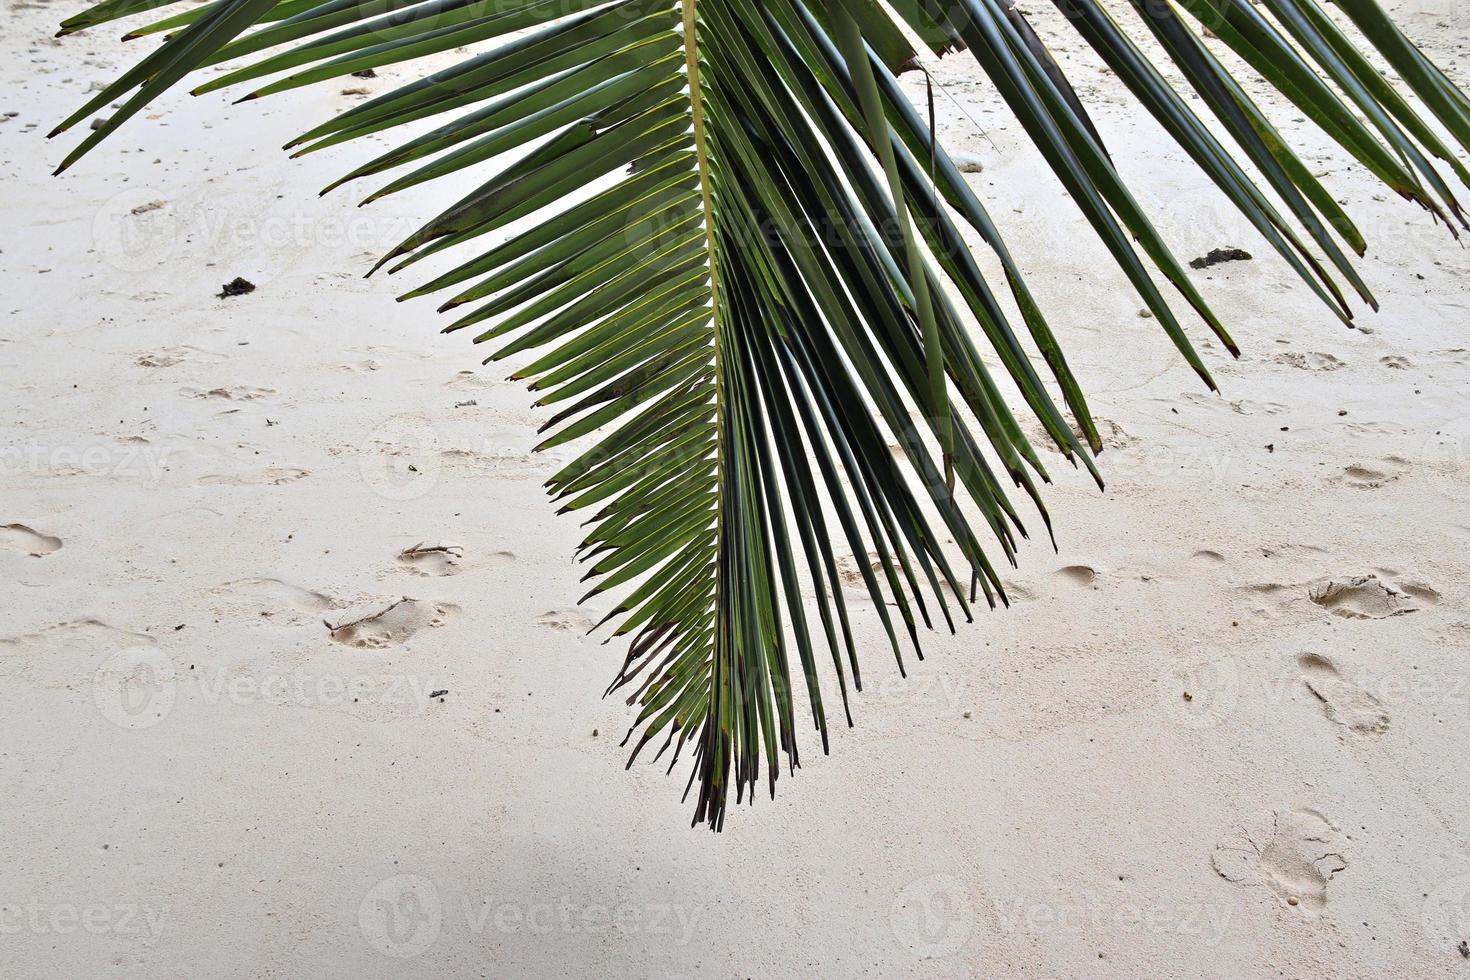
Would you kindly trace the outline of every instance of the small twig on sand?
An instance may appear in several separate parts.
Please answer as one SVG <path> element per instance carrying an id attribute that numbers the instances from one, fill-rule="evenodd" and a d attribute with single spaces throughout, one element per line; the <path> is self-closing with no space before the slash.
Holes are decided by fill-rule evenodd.
<path id="1" fill-rule="evenodd" d="M 324 618 L 322 623 L 334 634 L 340 631 L 379 619 L 405 602 L 410 601 L 407 597 L 402 597 L 380 610 L 366 614 L 348 622 L 339 623 L 336 627 L 328 620 Z"/>
<path id="2" fill-rule="evenodd" d="M 450 545 L 442 544 L 427 546 L 421 541 L 415 545 L 401 552 L 398 558 L 407 560 L 431 554 L 443 554 L 456 558 L 463 557 L 463 547 L 456 545 Z"/>

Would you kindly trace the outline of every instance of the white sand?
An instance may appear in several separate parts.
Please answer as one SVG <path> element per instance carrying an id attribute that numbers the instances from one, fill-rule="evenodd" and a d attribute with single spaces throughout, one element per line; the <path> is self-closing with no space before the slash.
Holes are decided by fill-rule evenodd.
<path id="1" fill-rule="evenodd" d="M 1110 436 L 1104 495 L 1056 459 L 1059 555 L 1035 538 L 1013 577 L 1014 608 L 927 643 L 928 659 L 900 683 L 872 616 L 863 619 L 868 685 L 827 758 L 808 736 L 802 771 L 716 836 L 687 827 L 683 769 L 623 768 L 627 707 L 600 697 L 622 651 L 582 635 L 600 609 L 577 610 L 576 521 L 555 518 L 538 487 L 556 461 L 528 454 L 541 414 L 458 336 L 440 337 L 431 302 L 393 305 L 398 282 L 356 276 L 457 188 L 436 188 L 355 211 L 352 194 L 312 195 L 364 152 L 356 147 L 292 163 L 271 148 L 354 98 L 340 88 L 384 89 L 403 73 L 222 112 L 225 98 L 172 96 L 61 180 L 46 176 L 63 151 L 40 135 L 124 60 L 111 28 L 58 43 L 48 37 L 69 4 L 11 6 L 3 39 L 4 311 L 0 337 L 0 976 L 38 976 L 1267 976 L 1467 976 L 1457 945 L 1470 937 L 1470 825 L 1465 776 L 1470 720 L 1470 467 L 1470 257 L 1412 206 L 1391 200 L 1314 133 L 1303 141 L 1371 239 L 1364 273 L 1384 304 L 1356 333 L 1340 327 L 1069 40 L 1079 81 L 1115 157 L 1183 259 L 1229 244 L 1257 254 L 1198 277 L 1246 353 L 1237 363 L 1195 331 L 1225 392 L 1211 396 L 1180 362 L 966 58 L 946 59 L 938 75 L 990 136 L 941 101 L 945 138 L 986 162 L 974 180 L 1023 259 Z M 1467 14 L 1445 1 L 1399 11 L 1451 75 L 1470 82 Z M 213 298 L 237 274 L 259 284 L 251 296 Z"/>

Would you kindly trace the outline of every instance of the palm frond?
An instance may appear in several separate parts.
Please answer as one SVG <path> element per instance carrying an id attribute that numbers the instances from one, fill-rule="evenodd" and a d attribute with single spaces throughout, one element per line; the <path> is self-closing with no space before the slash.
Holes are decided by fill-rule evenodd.
<path id="1" fill-rule="evenodd" d="M 606 622 L 628 649 L 611 686 L 635 708 L 629 764 L 653 741 L 672 769 L 687 747 L 698 787 L 695 820 L 720 828 L 728 805 L 799 765 L 797 712 L 807 710 L 826 751 L 833 684 L 850 725 L 849 690 L 863 683 L 840 561 L 850 554 L 901 671 L 920 629 L 971 618 L 977 585 L 991 607 L 1006 597 L 993 554 L 1012 564 L 1025 528 L 1006 486 L 1020 489 L 1050 526 L 1037 484 L 1049 476 L 1006 401 L 1014 390 L 1067 460 L 1092 472 L 1101 443 L 1079 384 L 998 227 L 894 78 L 919 62 L 910 35 L 936 54 L 967 48 L 1176 349 L 1212 388 L 1210 373 L 1153 276 L 1160 274 L 1232 354 L 1236 345 L 1138 203 L 1043 37 L 1009 0 L 841 0 L 217 0 L 177 14 L 163 11 L 174 0 L 105 0 L 63 23 L 62 34 L 149 12 L 167 15 L 128 34 L 165 41 L 61 124 L 61 133 L 115 101 L 122 105 L 63 159 L 63 171 L 162 92 L 201 68 L 230 64 L 194 92 L 246 85 L 245 102 L 356 72 L 496 42 L 461 61 L 337 114 L 287 144 L 297 156 L 433 118 L 433 127 L 364 162 L 324 190 L 382 177 L 367 201 L 466 170 L 480 183 L 379 260 L 396 273 L 453 249 L 460 261 L 400 298 L 448 293 L 439 309 L 516 368 L 550 413 L 540 450 L 576 443 L 576 454 L 546 484 L 563 511 L 584 514 L 587 532 L 578 551 L 591 591 L 618 597 Z M 1365 237 L 1196 30 L 1206 25 L 1257 79 L 1275 89 L 1384 184 L 1457 232 L 1469 224 L 1448 180 L 1469 184 L 1470 102 L 1369 0 L 1337 0 L 1339 19 L 1311 0 L 1130 0 L 1128 27 L 1098 0 L 1053 0 L 1067 23 L 1338 319 L 1352 318 L 1344 287 L 1376 306 L 1349 253 L 1364 254 Z M 1144 51 L 1160 49 L 1236 147 L 1228 148 Z M 1005 284 L 991 283 L 966 247 L 959 223 L 968 224 L 997 256 Z M 1354 30 L 1410 89 L 1412 104 L 1349 36 Z M 970 332 L 971 321 L 1005 375 L 1003 390 Z M 1012 323 L 998 287 L 1016 303 L 1021 323 Z M 496 235 L 527 216 L 529 230 Z"/>

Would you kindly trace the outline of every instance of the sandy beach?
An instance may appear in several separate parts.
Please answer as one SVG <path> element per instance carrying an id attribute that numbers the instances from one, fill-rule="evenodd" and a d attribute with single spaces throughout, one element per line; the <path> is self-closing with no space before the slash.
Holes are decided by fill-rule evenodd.
<path id="1" fill-rule="evenodd" d="M 530 452 L 547 412 L 460 335 L 442 336 L 432 299 L 395 304 L 404 278 L 361 277 L 375 259 L 465 187 L 448 180 L 358 210 L 355 193 L 315 194 L 364 155 L 350 146 L 292 161 L 273 148 L 331 113 L 410 77 L 408 68 L 230 108 L 228 95 L 169 95 L 63 178 L 48 176 L 65 149 L 43 134 L 139 53 L 110 26 L 58 41 L 50 35 L 80 3 L 10 4 L 0 59 L 4 313 L 0 342 L 0 976 L 31 977 L 563 976 L 1470 977 L 1470 824 L 1463 770 L 1470 746 L 1470 254 L 1421 211 L 1392 197 L 1279 100 L 1266 100 L 1370 240 L 1361 268 L 1383 307 L 1341 326 L 1072 37 L 1057 46 L 1122 173 L 1181 259 L 1234 245 L 1254 255 L 1193 274 L 1244 352 L 1237 361 L 1189 324 L 1223 393 L 1207 392 L 1149 317 L 969 57 L 934 61 L 941 138 L 984 163 L 970 178 L 1028 272 L 1104 428 L 1106 492 L 1050 453 L 1057 552 L 1035 532 L 1007 579 L 1013 606 L 925 640 L 926 659 L 901 680 L 875 615 L 856 598 L 866 686 L 826 757 L 809 736 L 797 775 L 731 816 L 722 835 L 690 828 L 684 767 L 626 763 L 627 704 L 604 694 L 623 649 L 587 632 L 609 604 L 578 607 L 577 520 L 556 517 L 540 486 L 565 455 Z M 1470 84 L 1470 6 L 1438 0 L 1391 5 L 1402 26 L 1461 84 Z M 256 290 L 220 298 L 237 276 Z"/>

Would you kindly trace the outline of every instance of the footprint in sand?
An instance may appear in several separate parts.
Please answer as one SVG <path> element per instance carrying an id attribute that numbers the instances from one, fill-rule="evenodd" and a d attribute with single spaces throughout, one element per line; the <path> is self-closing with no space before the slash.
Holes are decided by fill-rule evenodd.
<path id="1" fill-rule="evenodd" d="M 842 584 L 843 601 L 849 604 L 872 604 L 874 599 L 863 576 L 863 562 L 854 555 L 848 554 L 836 557 L 835 562 L 838 579 Z M 899 604 L 892 594 L 891 587 L 881 558 L 877 552 L 866 552 L 865 561 L 879 587 L 883 602 L 889 607 L 898 608 Z M 899 560 L 894 555 L 891 559 L 895 574 L 901 582 L 905 581 Z"/>
<path id="2" fill-rule="evenodd" d="M 1242 415 L 1276 415 L 1287 411 L 1288 406 L 1280 403 L 1268 402 L 1258 402 L 1247 399 L 1226 400 L 1216 395 L 1209 395 L 1198 392 L 1186 392 L 1181 395 L 1181 401 L 1219 412 L 1227 410 L 1232 413 Z"/>
<path id="3" fill-rule="evenodd" d="M 1260 582 L 1240 585 L 1236 590 L 1240 595 L 1243 604 L 1248 604 L 1250 613 L 1258 618 L 1269 619 L 1281 614 L 1289 605 L 1292 600 L 1300 596 L 1302 589 L 1301 585 L 1276 582 Z"/>
<path id="4" fill-rule="evenodd" d="M 1457 366 L 1462 366 L 1470 364 L 1470 350 L 1462 348 L 1451 348 L 1447 349 L 1438 349 L 1427 352 L 1427 357 L 1435 362 Z"/>
<path id="5" fill-rule="evenodd" d="M 440 456 L 446 465 L 466 467 L 493 478 L 515 479 L 548 475 L 564 463 L 563 457 L 555 453 L 541 454 L 522 452 L 507 448 L 491 452 L 483 452 L 461 447 L 452 447 L 441 451 Z"/>
<path id="6" fill-rule="evenodd" d="M 0 675 L 59 692 L 62 697 L 88 698 L 102 717 L 121 728 L 135 730 L 153 727 L 166 719 L 177 698 L 177 675 L 172 661 L 150 635 L 118 629 L 93 618 L 60 623 L 32 633 L 0 640 Z"/>
<path id="7" fill-rule="evenodd" d="M 1382 471 L 1360 465 L 1355 464 L 1344 468 L 1341 475 L 1334 481 L 1350 486 L 1363 489 L 1374 489 L 1397 478 Z"/>
<path id="8" fill-rule="evenodd" d="M 1403 370 L 1411 367 L 1411 362 L 1403 355 L 1387 355 L 1380 358 L 1379 362 L 1390 369 Z"/>
<path id="9" fill-rule="evenodd" d="M 1326 906 L 1328 883 L 1348 866 L 1344 855 L 1348 839 L 1322 813 L 1309 809 L 1272 813 L 1270 819 L 1219 842 L 1210 861 L 1217 874 L 1228 881 L 1248 887 L 1264 886 L 1286 905 L 1316 913 Z"/>
<path id="10" fill-rule="evenodd" d="M 1093 587 L 1099 574 L 1094 568 L 1084 565 L 1070 565 L 1059 569 L 1054 573 L 1057 578 L 1079 587 Z"/>
<path id="11" fill-rule="evenodd" d="M 1209 549 L 1202 549 L 1194 552 L 1191 556 L 1192 559 L 1206 565 L 1221 565 L 1226 563 L 1226 560 L 1222 554 L 1216 551 Z"/>
<path id="12" fill-rule="evenodd" d="M 836 559 L 836 565 L 839 577 L 844 584 L 851 586 L 861 586 L 864 580 L 862 572 L 862 563 L 853 555 L 844 555 Z M 871 570 L 878 571 L 881 567 L 878 557 L 875 553 L 869 552 L 864 559 Z"/>
<path id="13" fill-rule="evenodd" d="M 333 607 L 333 600 L 326 595 L 274 578 L 257 577 L 227 582 L 210 590 L 210 595 L 226 600 L 231 606 L 242 606 L 263 618 L 269 618 L 285 613 L 290 619 L 297 619 L 296 613 L 321 613 Z"/>
<path id="14" fill-rule="evenodd" d="M 1415 593 L 1398 591 L 1386 585 L 1373 574 L 1353 578 L 1321 580 L 1308 586 L 1308 596 L 1311 601 L 1337 616 L 1353 619 L 1379 619 L 1415 612 L 1422 607 L 1416 599 L 1432 602 L 1437 593 L 1423 585 L 1414 585 Z"/>
<path id="15" fill-rule="evenodd" d="M 1352 731 L 1364 734 L 1381 734 L 1390 728 L 1390 716 L 1377 699 L 1343 677 L 1334 663 L 1327 658 L 1316 654 L 1303 654 L 1297 658 L 1304 683 L 1322 704 L 1327 719 Z"/>
<path id="16" fill-rule="evenodd" d="M 56 624 L 32 633 L 0 639 L 0 676 L 19 678 L 47 688 L 81 691 L 102 665 L 127 651 L 155 651 L 157 642 L 150 636 L 116 628 L 95 619 L 85 619 Z"/>
<path id="17" fill-rule="evenodd" d="M 1319 371 L 1334 371 L 1346 366 L 1346 362 L 1329 353 L 1319 352 L 1284 352 L 1276 355 L 1272 358 L 1274 362 L 1302 370 Z"/>
<path id="18" fill-rule="evenodd" d="M 1136 441 L 1134 437 L 1125 431 L 1121 425 L 1107 418 L 1095 417 L 1093 422 L 1105 449 L 1120 449 L 1128 447 Z M 1079 432 L 1079 440 L 1085 445 L 1086 441 Z"/>
<path id="19" fill-rule="evenodd" d="M 381 369 L 381 363 L 371 358 L 336 365 L 337 369 L 351 373 L 360 374 L 367 374 L 376 372 Z"/>
<path id="20" fill-rule="evenodd" d="M 311 471 L 298 467 L 270 467 L 257 472 L 228 474 L 207 474 L 194 481 L 195 486 L 278 486 L 298 481 L 308 476 Z"/>
<path id="21" fill-rule="evenodd" d="M 847 601 L 872 601 L 863 573 L 863 563 L 856 556 L 848 554 L 836 558 L 835 564 L 839 580 L 843 583 Z M 865 558 L 866 565 L 880 584 L 886 585 L 886 577 L 880 557 L 874 552 L 868 552 Z"/>
<path id="22" fill-rule="evenodd" d="M 1019 602 L 1032 601 L 1037 598 L 1037 594 L 1031 587 L 1013 582 L 1010 582 L 1005 584 L 1005 591 L 1008 598 L 1013 602 Z"/>
<path id="23" fill-rule="evenodd" d="M 185 356 L 175 351 L 164 350 L 139 354 L 135 356 L 135 364 L 140 367 L 151 368 L 163 368 L 175 366 L 185 361 Z"/>
<path id="24" fill-rule="evenodd" d="M 270 397 L 276 394 L 275 389 L 244 385 L 234 385 L 205 389 L 189 386 L 180 389 L 182 394 L 199 399 L 239 401 L 252 401 Z"/>
<path id="25" fill-rule="evenodd" d="M 1403 436 L 1411 430 L 1400 424 L 1378 421 L 1350 421 L 1341 424 L 1347 431 L 1359 434 L 1393 436 Z"/>
<path id="26" fill-rule="evenodd" d="M 536 621 L 539 625 L 560 631 L 575 631 L 586 634 L 593 626 L 592 620 L 579 610 L 550 610 L 537 617 Z"/>
<path id="27" fill-rule="evenodd" d="M 431 544 L 420 542 L 398 554 L 397 561 L 400 567 L 415 575 L 438 577 L 455 575 L 463 571 L 464 549 L 458 545 L 441 543 Z"/>
<path id="28" fill-rule="evenodd" d="M 1425 583 L 1414 581 L 1402 581 L 1397 584 L 1398 591 L 1417 600 L 1424 605 L 1435 605 L 1440 601 L 1441 597 L 1437 591 Z"/>
<path id="29" fill-rule="evenodd" d="M 461 370 L 453 378 L 446 382 L 444 386 L 459 391 L 477 391 L 495 387 L 498 383 L 487 376 L 471 370 Z"/>
<path id="30" fill-rule="evenodd" d="M 1372 466 L 1354 464 L 1344 468 L 1341 474 L 1330 481 L 1358 489 L 1375 489 L 1398 479 L 1408 472 L 1410 468 L 1409 462 L 1399 457 L 1390 456 Z"/>
<path id="31" fill-rule="evenodd" d="M 403 597 L 396 600 L 385 600 L 361 604 L 334 612 L 323 619 L 333 641 L 353 647 L 377 649 L 406 642 L 421 629 L 442 626 L 460 612 L 459 607 L 449 603 L 436 603 Z"/>
<path id="32" fill-rule="evenodd" d="M 192 361 L 219 361 L 224 359 L 221 355 L 204 351 L 199 348 L 186 345 L 182 345 L 151 351 L 140 352 L 134 355 L 134 362 L 137 366 L 147 368 L 165 368 Z"/>
<path id="33" fill-rule="evenodd" d="M 0 548 L 35 557 L 43 557 L 61 549 L 63 544 L 61 538 L 39 532 L 26 525 L 17 523 L 0 526 Z"/>
<path id="34" fill-rule="evenodd" d="M 1094 417 L 1093 421 L 1104 449 L 1123 449 L 1134 443 L 1136 439 L 1124 430 L 1122 426 L 1112 420 L 1102 417 Z M 1028 439 L 1034 447 L 1041 447 L 1053 452 L 1060 452 L 1045 427 L 1038 421 L 1032 419 L 1027 423 L 1026 434 Z M 1079 443 L 1085 446 L 1088 442 L 1079 429 L 1074 426 L 1073 430 Z M 902 450 L 895 452 L 895 456 L 902 458 Z"/>

